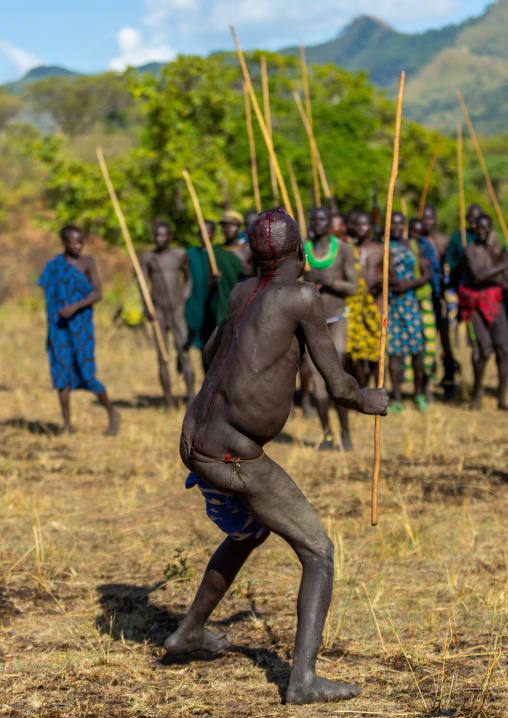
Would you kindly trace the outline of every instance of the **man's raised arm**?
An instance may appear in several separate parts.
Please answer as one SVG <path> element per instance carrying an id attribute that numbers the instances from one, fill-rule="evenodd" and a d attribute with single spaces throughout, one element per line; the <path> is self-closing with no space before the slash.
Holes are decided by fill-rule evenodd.
<path id="1" fill-rule="evenodd" d="M 303 331 L 308 351 L 313 362 L 325 381 L 328 393 L 336 404 L 367 414 L 385 414 L 388 403 L 388 395 L 384 389 L 360 389 L 356 380 L 344 371 L 336 349 L 332 341 L 327 327 L 322 298 L 318 290 L 312 285 L 305 283 L 300 283 L 297 288 L 298 296 L 294 304 L 294 309 L 297 313 L 296 320 Z"/>

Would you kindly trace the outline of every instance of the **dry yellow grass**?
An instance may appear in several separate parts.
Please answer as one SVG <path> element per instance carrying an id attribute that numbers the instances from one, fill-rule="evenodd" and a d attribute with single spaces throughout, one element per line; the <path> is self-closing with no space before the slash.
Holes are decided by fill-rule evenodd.
<path id="1" fill-rule="evenodd" d="M 208 557 L 222 536 L 206 518 L 200 492 L 183 490 L 185 471 L 178 457 L 178 440 L 184 407 L 168 417 L 148 399 L 159 396 L 153 352 L 138 334 L 122 330 L 107 344 L 108 316 L 104 306 L 97 311 L 98 373 L 122 412 L 122 433 L 112 440 L 102 436 L 106 416 L 90 394 L 73 394 L 74 437 L 66 438 L 53 431 L 60 422 L 56 393 L 51 389 L 45 351 L 45 319 L 40 303 L 9 303 L 0 308 L 0 544 L 0 716 L 153 716 L 226 718 L 282 716 L 507 716 L 508 690 L 505 626 L 508 602 L 506 417 L 495 411 L 494 397 L 487 396 L 483 413 L 436 404 L 426 416 L 413 411 L 384 420 L 379 527 L 369 527 L 373 419 L 352 416 L 354 455 L 317 454 L 313 447 L 320 437 L 317 419 L 305 421 L 297 408 L 282 439 L 268 447 L 269 454 L 290 472 L 321 516 L 336 545 L 336 585 L 318 668 L 323 675 L 361 683 L 363 695 L 348 703 L 295 708 L 280 704 L 289 669 L 295 626 L 295 607 L 300 571 L 296 558 L 278 537 L 272 537 L 243 570 L 214 618 L 233 638 L 234 649 L 215 658 L 165 662 L 162 641 L 186 611 Z"/>

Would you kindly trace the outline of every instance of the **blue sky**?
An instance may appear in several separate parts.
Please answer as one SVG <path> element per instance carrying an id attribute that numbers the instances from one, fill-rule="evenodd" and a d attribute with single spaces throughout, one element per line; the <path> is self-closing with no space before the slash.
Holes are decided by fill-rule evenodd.
<path id="1" fill-rule="evenodd" d="M 320 0 L 319 4 L 303 0 L 182 0 L 89 0 L 85 3 L 53 0 L 16 0 L 2 11 L 0 26 L 0 83 L 16 79 L 32 67 L 42 64 L 60 65 L 81 72 L 91 73 L 154 61 L 170 60 L 178 53 L 205 54 L 212 50 L 233 48 L 229 25 L 234 23 L 244 50 L 255 47 L 274 50 L 303 40 L 308 45 L 330 40 L 351 20 L 362 14 L 374 15 L 401 31 L 416 32 L 439 27 L 481 14 L 487 5 L 486 0 L 428 0 L 424 3 L 414 3 L 407 0 L 357 0 L 353 3 L 342 0 Z"/>

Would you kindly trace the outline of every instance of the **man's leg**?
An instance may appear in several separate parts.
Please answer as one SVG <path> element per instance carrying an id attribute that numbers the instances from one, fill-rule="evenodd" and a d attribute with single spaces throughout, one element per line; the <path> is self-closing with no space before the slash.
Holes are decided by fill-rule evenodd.
<path id="1" fill-rule="evenodd" d="M 213 555 L 207 567 L 202 581 L 189 611 L 177 630 L 166 641 L 164 646 L 170 655 L 179 655 L 197 650 L 216 652 L 227 648 L 231 643 L 225 634 L 205 628 L 206 622 L 231 585 L 237 574 L 253 550 L 259 546 L 265 541 L 269 534 L 267 533 L 259 539 L 247 539 L 240 542 L 227 537 Z"/>
<path id="2" fill-rule="evenodd" d="M 301 390 L 302 402 L 302 409 L 306 418 L 312 418 L 316 415 L 312 406 L 310 386 L 311 380 L 311 371 L 307 359 L 307 355 L 301 358 L 300 367 Z"/>
<path id="3" fill-rule="evenodd" d="M 496 360 L 498 371 L 499 380 L 498 395 L 498 409 L 508 409 L 508 405 L 506 403 L 506 391 L 508 372 L 508 353 L 505 347 L 499 346 L 495 347 Z"/>
<path id="4" fill-rule="evenodd" d="M 286 540 L 296 553 L 302 565 L 302 576 L 297 605 L 298 623 L 292 669 L 287 694 L 287 702 L 298 704 L 352 698 L 360 693 L 359 687 L 329 680 L 316 676 L 315 665 L 321 641 L 322 634 L 332 595 L 334 571 L 333 566 L 333 545 L 318 517 L 300 490 L 284 470 L 266 456 L 253 464 L 245 464 L 240 469 L 241 479 L 237 477 L 233 482 L 233 487 L 257 520 L 263 525 Z"/>
<path id="5" fill-rule="evenodd" d="M 174 401 L 171 394 L 170 378 L 168 365 L 164 360 L 158 343 L 156 343 L 159 371 L 159 377 L 167 410 L 171 410 L 174 406 Z M 165 348 L 168 353 L 167 326 L 166 318 L 163 312 L 156 308 L 156 320 L 159 324 L 163 338 Z"/>
<path id="6" fill-rule="evenodd" d="M 329 420 L 329 399 L 324 380 L 319 372 L 309 357 L 309 364 L 314 390 L 314 396 L 317 410 L 323 431 L 323 438 L 318 449 L 319 451 L 330 450 L 336 448 L 334 442 L 333 436 L 330 429 Z"/>
<path id="7" fill-rule="evenodd" d="M 400 402 L 402 401 L 402 395 L 400 386 L 401 380 L 401 357 L 393 355 L 389 357 L 389 366 L 390 374 L 392 382 L 395 401 Z"/>
<path id="8" fill-rule="evenodd" d="M 412 363 L 414 374 L 415 396 L 422 396 L 424 393 L 425 373 L 424 371 L 423 354 L 417 354 L 412 356 Z"/>
<path id="9" fill-rule="evenodd" d="M 488 329 L 479 313 L 476 310 L 473 314 L 471 323 L 473 328 L 476 344 L 473 348 L 472 355 L 472 359 L 474 378 L 473 392 L 471 397 L 472 409 L 481 410 L 482 396 L 482 387 L 486 364 L 491 352 L 491 339 Z"/>
<path id="10" fill-rule="evenodd" d="M 194 374 L 191 360 L 189 352 L 189 332 L 185 316 L 185 306 L 183 305 L 176 309 L 171 318 L 171 326 L 181 365 L 187 390 L 187 398 L 189 406 L 194 398 Z"/>
<path id="11" fill-rule="evenodd" d="M 347 356 L 346 353 L 347 348 L 348 326 L 348 321 L 345 317 L 329 325 L 330 335 L 343 366 L 345 368 Z M 352 451 L 353 448 L 349 430 L 348 415 L 348 411 L 345 407 L 337 406 L 338 415 L 341 427 L 341 438 L 344 451 Z"/>
<path id="12" fill-rule="evenodd" d="M 64 430 L 67 434 L 71 432 L 70 409 L 70 388 L 59 389 L 59 398 L 64 425 Z"/>
<path id="13" fill-rule="evenodd" d="M 105 435 L 110 436 L 115 436 L 118 432 L 120 424 L 120 416 L 119 412 L 115 410 L 108 396 L 106 390 L 102 393 L 96 395 L 99 401 L 105 408 L 108 413 L 109 423 L 108 427 L 106 430 Z"/>

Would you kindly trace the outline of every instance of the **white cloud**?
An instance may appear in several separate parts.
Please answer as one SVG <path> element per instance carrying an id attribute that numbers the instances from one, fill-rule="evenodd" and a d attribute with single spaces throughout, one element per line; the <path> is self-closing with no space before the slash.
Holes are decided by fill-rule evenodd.
<path id="1" fill-rule="evenodd" d="M 204 55 L 214 50 L 233 50 L 234 46 L 229 27 L 232 23 L 237 31 L 242 48 L 246 49 L 261 48 L 273 50 L 296 44 L 302 39 L 308 46 L 331 39 L 352 20 L 361 15 L 372 15 L 403 31 L 416 32 L 453 22 L 457 14 L 464 16 L 460 11 L 463 0 L 429 0 L 425 3 L 409 3 L 405 0 L 358 0 L 351 2 L 332 0 L 320 0 L 319 7 L 306 0 L 204 0 L 144 0 L 145 10 L 143 25 L 150 42 L 144 42 L 139 32 L 131 28 L 123 28 L 119 35 L 121 55 L 109 65 L 115 69 L 123 68 L 128 63 L 137 64 L 156 59 L 167 60 L 177 52 Z"/>
<path id="2" fill-rule="evenodd" d="M 454 13 L 460 10 L 462 0 L 429 0 L 425 3 L 409 3 L 405 0 L 357 0 L 353 3 L 334 0 L 321 0 L 318 7 L 307 0 L 204 0 L 145 0 L 146 11 L 143 23 L 158 42 L 169 42 L 178 52 L 204 54 L 214 49 L 234 49 L 229 26 L 234 25 L 245 48 L 260 48 L 275 49 L 297 43 L 301 37 L 308 44 L 330 39 L 349 22 L 360 15 L 374 15 L 399 29 L 415 31 L 452 21 Z"/>
<path id="3" fill-rule="evenodd" d="M 0 41 L 0 51 L 7 60 L 10 67 L 8 74 L 15 78 L 22 76 L 31 69 L 42 64 L 42 60 L 36 56 L 20 48 L 14 46 L 10 43 L 6 41 Z"/>
<path id="4" fill-rule="evenodd" d="M 128 65 L 138 66 L 153 62 L 163 62 L 172 60 L 176 54 L 167 43 L 156 42 L 148 43 L 144 42 L 140 32 L 130 27 L 123 27 L 119 32 L 117 38 L 120 54 L 111 60 L 109 64 L 110 69 L 118 71 L 123 71 Z"/>

